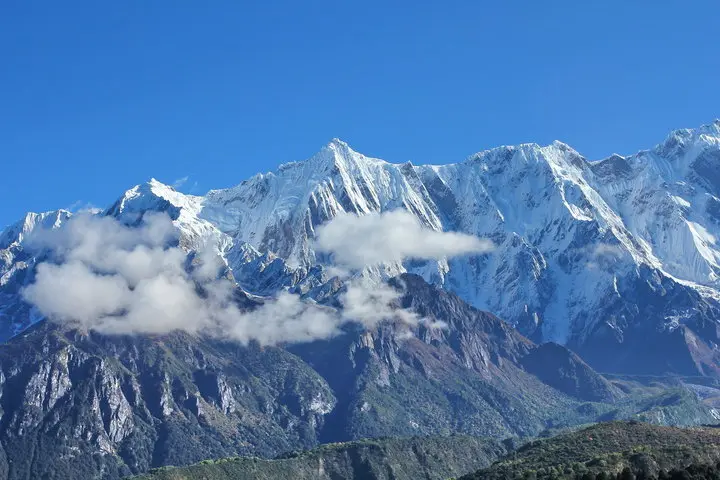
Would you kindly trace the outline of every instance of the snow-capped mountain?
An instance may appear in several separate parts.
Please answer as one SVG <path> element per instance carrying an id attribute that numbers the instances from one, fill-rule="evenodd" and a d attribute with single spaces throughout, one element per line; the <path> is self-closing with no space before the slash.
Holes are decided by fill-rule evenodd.
<path id="1" fill-rule="evenodd" d="M 36 229 L 53 229 L 58 228 L 70 217 L 71 213 L 63 209 L 39 214 L 30 212 L 23 219 L 8 227 L 0 233 L 0 338 L 5 339 L 20 332 L 30 324 L 42 317 L 29 305 L 22 301 L 20 297 L 20 289 L 32 281 L 34 268 L 37 259 L 28 252 L 26 243 L 30 234 Z"/>
<path id="2" fill-rule="evenodd" d="M 415 215 L 425 226 L 437 230 L 465 232 L 492 240 L 497 248 L 491 253 L 437 262 L 408 261 L 403 265 L 391 265 L 373 274 L 391 276 L 408 270 L 457 294 L 474 306 L 496 313 L 536 340 L 550 340 L 571 345 L 599 369 L 615 371 L 718 374 L 718 324 L 720 313 L 720 120 L 697 129 L 676 131 L 655 148 L 626 157 L 615 155 L 601 161 L 589 161 L 566 144 L 504 146 L 476 154 L 459 163 L 438 166 L 391 163 L 361 155 L 336 138 L 308 160 L 285 164 L 272 173 L 259 174 L 231 188 L 211 191 L 204 197 L 185 195 L 155 180 L 131 189 L 103 213 L 133 224 L 147 210 L 167 211 L 181 232 L 181 245 L 189 251 L 213 244 L 226 261 L 239 284 L 252 294 L 267 295 L 279 289 L 299 287 L 304 293 L 330 279 L 321 266 L 330 260 L 315 250 L 313 241 L 317 227 L 342 212 L 361 214 L 404 209 Z M 52 212 L 12 226 L 0 235 L 0 278 L 4 279 L 3 296 L 13 293 L 29 279 L 17 274 L 33 261 L 22 256 L 23 237 L 34 228 L 60 225 L 68 213 Z M 3 319 L 20 326 L 32 321 L 29 313 L 25 319 Z"/>

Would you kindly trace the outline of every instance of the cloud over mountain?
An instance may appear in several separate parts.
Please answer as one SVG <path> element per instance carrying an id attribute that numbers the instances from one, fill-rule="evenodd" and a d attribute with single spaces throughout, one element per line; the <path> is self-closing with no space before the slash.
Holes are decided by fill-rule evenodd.
<path id="1" fill-rule="evenodd" d="M 424 321 L 412 312 L 397 308 L 398 291 L 385 284 L 363 278 L 346 279 L 346 288 L 340 299 L 343 308 L 339 311 L 303 299 L 298 295 L 283 291 L 252 311 L 243 311 L 233 299 L 233 282 L 220 274 L 226 266 L 213 245 L 207 245 L 189 262 L 187 253 L 177 246 L 177 231 L 168 215 L 147 212 L 139 226 L 128 226 L 111 217 L 92 215 L 78 215 L 56 230 L 37 232 L 29 242 L 34 249 L 49 252 L 49 260 L 38 264 L 35 282 L 23 290 L 23 297 L 53 321 L 64 322 L 110 334 L 158 334 L 177 330 L 231 338 L 243 342 L 254 340 L 262 344 L 309 341 L 334 336 L 342 324 L 353 321 L 371 329 L 383 320 L 392 319 L 409 325 Z M 474 251 L 486 251 L 489 247 L 485 242 L 468 235 L 438 232 L 423 227 L 408 214 L 398 212 L 369 217 L 341 216 L 325 225 L 320 231 L 319 242 L 343 266 L 356 268 L 407 258 L 438 258 Z M 363 239 L 372 244 L 367 249 L 361 245 Z"/>
<path id="2" fill-rule="evenodd" d="M 356 269 L 388 262 L 400 262 L 407 258 L 424 259 L 438 259 L 472 253 L 487 253 L 493 249 L 492 242 L 470 235 L 461 233 L 436 231 L 422 225 L 416 216 L 404 210 L 395 210 L 387 212 L 366 214 L 362 216 L 351 214 L 341 214 L 318 229 L 316 244 L 318 250 L 331 253 L 336 264 Z"/>

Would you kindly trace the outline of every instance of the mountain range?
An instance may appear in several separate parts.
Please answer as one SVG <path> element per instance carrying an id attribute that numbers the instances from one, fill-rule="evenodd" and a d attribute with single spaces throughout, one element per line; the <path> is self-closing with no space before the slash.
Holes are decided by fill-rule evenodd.
<path id="1" fill-rule="evenodd" d="M 720 219 L 720 121 L 696 129 L 674 131 L 655 148 L 625 157 L 614 155 L 601 161 L 590 161 L 560 141 L 544 147 L 532 144 L 498 148 L 472 155 L 461 163 L 438 166 L 394 164 L 360 155 L 340 140 L 334 140 L 307 161 L 285 164 L 272 173 L 260 174 L 229 189 L 211 191 L 203 197 L 185 195 L 154 180 L 130 189 L 103 213 L 130 223 L 147 211 L 166 211 L 180 230 L 184 247 L 190 250 L 212 237 L 242 288 L 255 295 L 270 295 L 281 289 L 299 286 L 307 290 L 329 280 L 317 267 L 328 262 L 313 246 L 316 228 L 344 211 L 360 215 L 399 209 L 410 211 L 428 228 L 440 231 L 458 231 L 493 240 L 494 252 L 436 261 L 410 261 L 388 265 L 373 274 L 387 278 L 407 271 L 455 293 L 475 307 L 495 313 L 534 341 L 552 341 L 570 346 L 595 367 L 608 372 L 716 375 L 720 252 L 716 243 Z M 38 226 L 60 226 L 71 214 L 60 211 L 29 215 L 0 234 L 0 284 L 4 300 L 26 282 L 33 259 L 23 256 L 23 239 Z M 25 306 L 3 300 L 2 327 L 5 340 L 38 319 Z"/>
<path id="2" fill-rule="evenodd" d="M 155 180 L 131 188 L 105 209 L 77 215 L 61 210 L 27 215 L 0 235 L 0 419 L 0 472 L 11 478 L 118 478 L 168 464 L 187 464 L 207 458 L 241 454 L 268 457 L 325 443 L 373 437 L 461 433 L 496 438 L 531 437 L 545 430 L 603 420 L 634 418 L 661 424 L 690 425 L 717 421 L 720 276 L 720 120 L 696 129 L 675 131 L 656 147 L 633 155 L 591 161 L 563 143 L 501 147 L 472 155 L 460 163 L 436 166 L 391 163 L 361 155 L 336 138 L 308 160 L 281 165 L 275 172 L 257 175 L 233 187 L 189 196 Z M 274 298 L 287 293 L 318 312 L 342 311 L 349 289 L 345 276 L 365 279 L 390 291 L 390 306 L 407 320 L 368 324 L 344 323 L 329 335 L 305 335 L 302 341 L 265 342 L 252 338 L 239 341 L 198 331 L 159 331 L 149 334 L 99 331 L 49 316 L 26 292 L 64 259 L 36 239 L 65 230 L 82 216 L 102 221 L 124 238 L 127 232 L 154 233 L 141 225 L 157 213 L 168 216 L 176 233 L 170 254 L 180 252 L 190 273 L 209 248 L 222 265 L 218 276 L 232 285 L 232 312 L 261 312 L 253 318 L 262 322 Z M 408 212 L 424 231 L 462 234 L 482 239 L 493 248 L 434 258 L 398 258 L 340 273 L 336 255 L 321 248 L 317 239 L 324 226 L 339 218 L 368 218 L 397 211 Z M 199 299 L 213 297 L 213 290 L 201 282 L 195 289 Z M 369 238 L 347 237 L 348 249 L 360 248 Z"/>

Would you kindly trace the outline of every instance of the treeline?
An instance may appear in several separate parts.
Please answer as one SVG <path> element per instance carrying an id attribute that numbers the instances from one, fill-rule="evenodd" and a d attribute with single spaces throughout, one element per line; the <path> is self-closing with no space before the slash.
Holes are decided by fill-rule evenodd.
<path id="1" fill-rule="evenodd" d="M 596 473 L 592 472 L 576 473 L 567 470 L 563 472 L 543 471 L 527 471 L 514 478 L 521 480 L 631 480 L 720 480 L 720 463 L 713 465 L 693 465 L 683 468 L 677 468 L 670 470 L 660 470 L 656 475 L 641 471 L 635 472 L 628 467 L 624 468 L 620 473 L 614 473 L 602 472 Z"/>
<path id="2" fill-rule="evenodd" d="M 627 466 L 621 473 L 615 474 L 611 474 L 603 472 L 596 475 L 589 474 L 575 477 L 576 479 L 589 480 L 702 480 L 706 479 L 711 480 L 720 480 L 720 463 L 713 465 L 691 465 L 687 467 L 679 469 L 673 469 L 669 471 L 664 470 L 660 470 L 657 475 L 652 475 L 641 471 L 634 474 Z"/>

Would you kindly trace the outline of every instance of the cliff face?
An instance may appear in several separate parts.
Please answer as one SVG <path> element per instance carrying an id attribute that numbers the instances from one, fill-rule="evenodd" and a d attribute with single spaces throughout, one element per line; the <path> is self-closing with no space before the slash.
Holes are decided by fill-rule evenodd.
<path id="1" fill-rule="evenodd" d="M 0 478 L 118 478 L 165 465 L 186 465 L 205 459 L 239 455 L 273 457 L 284 452 L 312 448 L 321 443 L 345 441 L 371 437 L 448 435 L 458 433 L 502 439 L 513 436 L 535 436 L 549 427 L 563 427 L 606 419 L 640 416 L 649 421 L 682 425 L 713 422 L 713 409 L 680 384 L 668 393 L 664 388 L 611 384 L 561 345 L 539 347 L 494 315 L 472 308 L 460 298 L 411 274 L 392 280 L 391 285 L 403 289 L 396 306 L 409 309 L 426 320 L 411 327 L 387 321 L 370 330 L 349 323 L 341 334 L 326 340 L 280 347 L 247 345 L 178 332 L 166 335 L 107 336 L 65 328 L 50 322 L 41 322 L 0 347 Z M 416 466 L 425 455 L 404 447 L 396 456 Z M 351 455 L 343 468 L 359 469 L 371 451 Z M 442 319 L 444 326 L 431 326 Z"/>
<path id="2" fill-rule="evenodd" d="M 6 462 L 3 470 L 9 478 L 39 478 L 49 472 L 84 478 L 113 478 L 146 470 L 155 465 L 188 463 L 222 455 L 247 454 L 270 456 L 296 448 L 308 448 L 316 444 L 326 415 L 336 404 L 335 396 L 321 377 L 298 358 L 282 349 L 249 347 L 206 341 L 179 333 L 157 338 L 108 338 L 64 330 L 44 322 L 0 349 L 2 418 L 0 426 Z"/>

